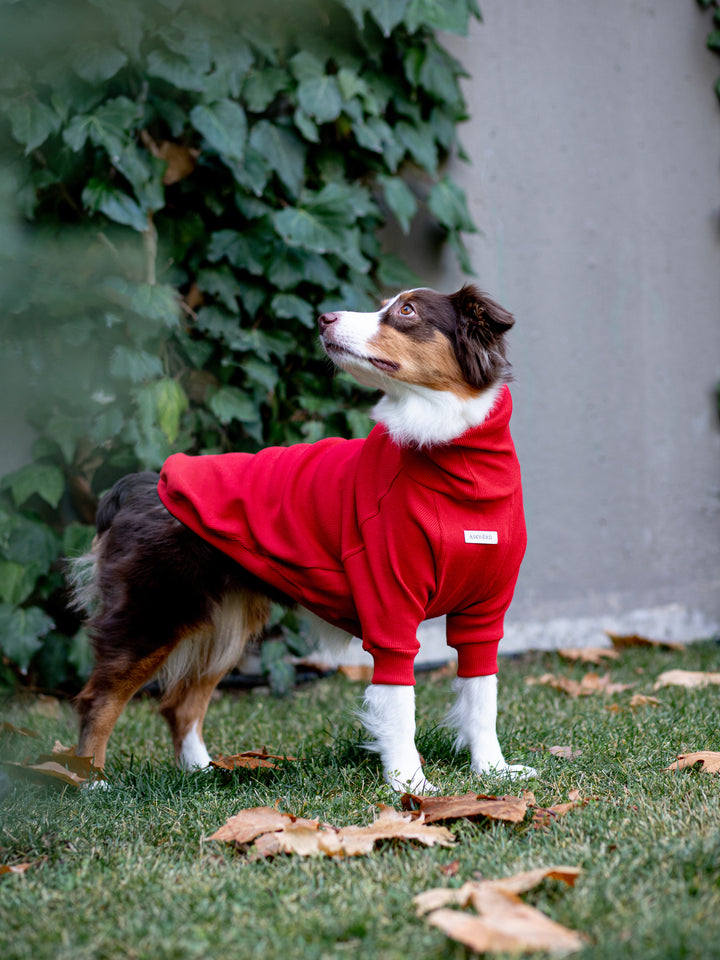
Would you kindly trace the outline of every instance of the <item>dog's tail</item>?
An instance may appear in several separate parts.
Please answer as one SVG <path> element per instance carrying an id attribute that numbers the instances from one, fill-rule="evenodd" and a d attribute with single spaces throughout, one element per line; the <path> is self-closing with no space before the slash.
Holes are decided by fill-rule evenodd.
<path id="1" fill-rule="evenodd" d="M 117 513 L 140 494 L 146 494 L 152 489 L 157 489 L 159 474 L 149 471 L 124 476 L 101 498 L 96 515 L 96 533 L 89 551 L 75 558 L 68 559 L 66 567 L 66 578 L 70 587 L 70 596 L 69 605 L 71 609 L 91 615 L 96 608 L 100 599 L 98 585 L 98 571 L 102 536 L 110 527 Z"/>

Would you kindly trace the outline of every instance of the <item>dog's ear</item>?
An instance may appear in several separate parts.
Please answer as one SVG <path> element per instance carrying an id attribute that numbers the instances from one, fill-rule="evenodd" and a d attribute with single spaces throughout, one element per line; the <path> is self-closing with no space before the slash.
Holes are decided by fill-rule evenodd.
<path id="1" fill-rule="evenodd" d="M 504 335 L 515 323 L 511 314 L 472 284 L 467 284 L 449 298 L 454 304 L 458 314 L 455 344 L 457 359 L 469 384 L 480 389 L 500 380 L 508 380 L 510 367 L 505 355 Z"/>
<path id="2" fill-rule="evenodd" d="M 465 323 L 466 321 L 470 335 L 474 332 L 485 340 L 488 336 L 495 337 L 502 335 L 513 326 L 515 317 L 472 284 L 466 284 L 451 297 Z"/>

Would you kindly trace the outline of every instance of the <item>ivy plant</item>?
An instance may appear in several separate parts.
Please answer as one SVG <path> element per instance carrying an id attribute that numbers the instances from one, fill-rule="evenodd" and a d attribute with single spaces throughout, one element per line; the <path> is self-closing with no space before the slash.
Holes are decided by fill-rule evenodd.
<path id="1" fill-rule="evenodd" d="M 474 0 L 245 0 L 64 0 L 2 0 L 0 102 L 0 270 L 3 293 L 1 375 L 18 417 L 25 416 L 35 438 L 30 461 L 0 481 L 0 649 L 5 677 L 71 689 L 88 670 L 88 643 L 77 616 L 69 611 L 61 559 L 88 548 L 98 497 L 124 472 L 159 468 L 171 452 L 213 453 L 367 432 L 369 397 L 349 377 L 333 376 L 317 345 L 316 316 L 327 309 L 374 309 L 379 293 L 420 282 L 403 256 L 389 247 L 382 228 L 394 220 L 401 234 L 428 229 L 449 242 L 466 271 L 470 270 L 462 233 L 474 230 L 463 192 L 445 171 L 446 158 L 459 149 L 457 127 L 465 117 L 461 67 L 442 45 L 439 32 L 465 33 L 479 11 Z M 291 623 L 280 621 L 274 628 L 295 651 L 302 649 Z M 288 681 L 276 645 L 267 661 L 280 685 Z"/>
<path id="2" fill-rule="evenodd" d="M 720 3 L 716 0 L 696 0 L 703 10 L 712 11 L 712 16 L 713 28 L 707 37 L 707 48 L 719 55 L 720 55 Z M 720 76 L 715 84 L 715 92 L 720 100 Z"/>

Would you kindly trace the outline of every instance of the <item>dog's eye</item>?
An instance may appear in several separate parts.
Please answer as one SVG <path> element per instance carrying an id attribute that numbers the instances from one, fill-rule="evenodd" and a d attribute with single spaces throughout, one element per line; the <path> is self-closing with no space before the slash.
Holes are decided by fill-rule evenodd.
<path id="1" fill-rule="evenodd" d="M 414 309 L 411 304 L 406 303 L 400 308 L 399 313 L 404 316 L 410 316 L 415 313 Z"/>

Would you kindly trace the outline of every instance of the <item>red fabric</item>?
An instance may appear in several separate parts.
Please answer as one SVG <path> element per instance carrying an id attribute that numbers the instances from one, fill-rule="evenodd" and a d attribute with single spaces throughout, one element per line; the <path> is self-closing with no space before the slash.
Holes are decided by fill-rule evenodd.
<path id="1" fill-rule="evenodd" d="M 177 453 L 166 460 L 158 487 L 161 500 L 176 518 L 252 572 L 334 625 L 362 638 L 375 663 L 373 683 L 414 684 L 413 663 L 419 647 L 415 632 L 422 620 L 447 614 L 447 641 L 457 649 L 460 677 L 497 673 L 497 648 L 526 544 L 519 466 L 509 430 L 512 403 L 508 388 L 504 386 L 487 420 L 450 443 L 424 451 L 396 446 L 382 425 L 376 426 L 366 440 L 325 439 L 312 444 L 267 448 L 257 454 L 237 453 L 191 457 Z M 497 543 L 466 542 L 465 530 L 497 533 Z"/>

